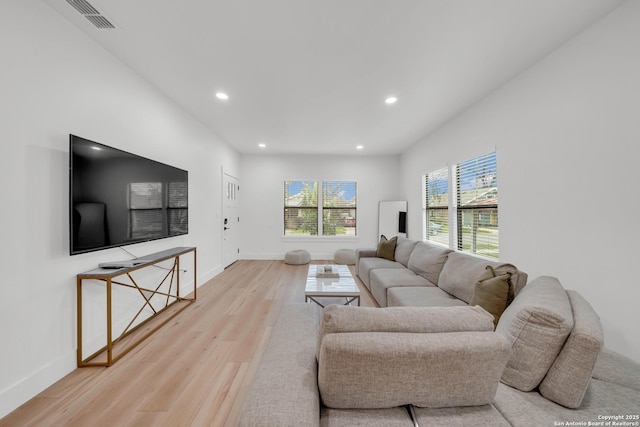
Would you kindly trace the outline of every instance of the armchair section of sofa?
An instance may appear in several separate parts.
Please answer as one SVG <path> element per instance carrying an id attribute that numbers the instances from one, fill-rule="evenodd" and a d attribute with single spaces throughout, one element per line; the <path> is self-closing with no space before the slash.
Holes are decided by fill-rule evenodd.
<path id="1" fill-rule="evenodd" d="M 480 418 L 486 421 L 485 425 L 504 425 L 504 420 L 491 404 L 497 390 L 501 374 L 510 354 L 508 341 L 494 331 L 492 316 L 478 307 L 408 308 L 376 308 L 328 306 L 319 317 L 316 306 L 308 304 L 290 304 L 283 307 L 247 398 L 243 406 L 239 426 L 370 426 L 414 426 L 406 405 L 410 404 L 429 409 L 418 412 L 425 425 L 430 425 L 430 410 L 439 417 L 446 413 L 454 417 L 447 422 L 459 425 L 466 419 Z"/>
<path id="2" fill-rule="evenodd" d="M 433 408 L 488 405 L 493 399 L 503 370 L 510 355 L 510 349 L 506 339 L 493 331 L 493 317 L 479 307 L 412 308 L 372 308 L 329 306 L 324 311 L 320 329 L 318 381 L 320 396 L 324 405 L 333 408 L 383 409 L 406 405 Z"/>

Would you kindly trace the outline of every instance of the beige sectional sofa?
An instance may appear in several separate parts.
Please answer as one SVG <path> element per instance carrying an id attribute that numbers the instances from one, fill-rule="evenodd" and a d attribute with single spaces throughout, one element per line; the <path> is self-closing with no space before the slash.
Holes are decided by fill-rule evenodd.
<path id="1" fill-rule="evenodd" d="M 463 306 L 469 304 L 477 281 L 488 265 L 500 271 L 510 272 L 515 295 L 523 289 L 527 281 L 527 274 L 510 264 L 490 261 L 464 253 L 458 252 L 427 242 L 420 242 L 400 237 L 397 241 L 394 260 L 376 257 L 376 249 L 357 249 L 356 254 L 356 273 L 381 307 L 392 306 Z"/>
<path id="2" fill-rule="evenodd" d="M 575 291 L 566 291 L 557 279 L 547 276 L 537 278 L 524 286 L 526 275 L 513 266 L 494 263 L 495 269 L 510 269 L 514 278 L 515 298 L 501 316 L 494 331 L 493 316 L 480 307 L 468 305 L 469 292 L 488 261 L 415 243 L 412 250 L 403 252 L 411 242 L 400 242 L 400 261 L 370 259 L 370 252 L 359 251 L 358 274 L 381 305 L 395 305 L 407 300 L 411 305 L 378 308 L 330 306 L 322 310 L 314 304 L 292 304 L 284 306 L 274 329 L 242 412 L 240 426 L 412 426 L 415 422 L 422 426 L 564 426 L 612 421 L 638 425 L 640 408 L 640 364 L 604 348 L 599 318 L 587 301 Z M 414 292 L 412 300 L 402 292 L 395 296 L 397 290 Z M 410 261 L 412 252 L 417 248 L 421 252 Z"/>

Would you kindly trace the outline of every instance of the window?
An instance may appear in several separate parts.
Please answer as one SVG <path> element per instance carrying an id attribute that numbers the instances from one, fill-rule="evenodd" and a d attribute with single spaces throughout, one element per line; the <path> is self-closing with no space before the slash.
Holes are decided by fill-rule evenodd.
<path id="1" fill-rule="evenodd" d="M 449 201 L 449 172 L 447 167 L 425 174 L 425 216 L 424 214 L 425 225 L 423 228 L 424 240 L 429 240 L 448 245 L 449 241 L 448 233 L 449 229 L 448 223 Z"/>
<path id="2" fill-rule="evenodd" d="M 356 182 L 352 181 L 323 181 L 322 201 L 323 235 L 327 236 L 334 235 L 356 235 Z"/>
<path id="3" fill-rule="evenodd" d="M 458 249 L 494 258 L 499 258 L 498 233 L 498 193 L 496 152 L 487 155 L 475 158 L 457 165 L 456 170 L 457 200 L 457 209 Z"/>
<path id="4" fill-rule="evenodd" d="M 355 181 L 284 181 L 284 236 L 343 236 L 356 235 L 356 216 L 357 194 Z"/>
<path id="5" fill-rule="evenodd" d="M 424 177 L 424 190 L 425 198 L 423 231 L 424 239 L 449 246 L 450 239 L 456 243 L 456 249 L 493 258 L 499 258 L 498 205 L 498 189 L 496 152 L 465 161 L 450 167 L 427 173 Z M 454 211 L 455 227 L 449 224 L 449 211 Z M 450 183 L 449 175 L 456 182 Z M 455 193 L 455 197 L 448 196 Z"/>

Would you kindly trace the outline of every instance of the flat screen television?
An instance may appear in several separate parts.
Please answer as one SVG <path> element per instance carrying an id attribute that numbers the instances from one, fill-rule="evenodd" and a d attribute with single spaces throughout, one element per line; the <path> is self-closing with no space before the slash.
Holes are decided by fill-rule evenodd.
<path id="1" fill-rule="evenodd" d="M 77 254 L 180 235 L 188 234 L 188 171 L 82 138 L 75 135 L 70 135 L 70 255 Z"/>

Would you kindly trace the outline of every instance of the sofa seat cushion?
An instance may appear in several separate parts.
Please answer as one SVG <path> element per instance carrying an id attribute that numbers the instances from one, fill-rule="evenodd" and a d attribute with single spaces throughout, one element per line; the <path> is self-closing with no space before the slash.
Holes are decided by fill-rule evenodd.
<path id="1" fill-rule="evenodd" d="M 493 405 L 484 405 L 480 406 L 453 407 L 441 408 L 414 408 L 414 410 L 419 426 L 452 426 L 463 427 L 467 426 L 480 427 L 509 427 L 508 423 L 497 410 Z"/>
<path id="2" fill-rule="evenodd" d="M 406 408 L 404 407 L 397 407 L 385 409 L 336 409 L 323 406 L 320 411 L 320 427 L 413 427 L 414 425 Z"/>
<path id="3" fill-rule="evenodd" d="M 523 392 L 503 384 L 499 385 L 493 404 L 506 420 L 514 427 L 549 426 L 559 425 L 559 421 L 564 423 L 561 425 L 586 425 L 590 422 L 594 423 L 603 422 L 602 416 L 625 414 L 637 414 L 640 400 L 640 392 L 618 385 L 598 380 L 592 378 L 580 407 L 576 409 L 566 408 L 541 396 L 537 391 Z"/>
<path id="4" fill-rule="evenodd" d="M 327 334 L 322 341 L 318 363 L 318 385 L 322 402 L 329 408 L 389 408 L 409 404 L 422 407 L 439 408 L 443 407 L 485 405 L 493 400 L 504 367 L 509 357 L 509 345 L 504 337 L 494 332 L 410 333 L 356 332 Z"/>
<path id="5" fill-rule="evenodd" d="M 380 306 L 387 307 L 387 293 L 388 289 L 396 287 L 424 287 L 426 286 L 435 287 L 435 285 L 422 276 L 417 275 L 408 269 L 386 269 L 379 268 L 370 271 L 370 291 Z"/>
<path id="6" fill-rule="evenodd" d="M 593 372 L 592 377 L 604 381 L 620 385 L 640 392 L 640 363 L 634 361 L 627 357 L 609 349 L 603 348 L 599 355 Z"/>
<path id="7" fill-rule="evenodd" d="M 440 307 L 463 306 L 468 306 L 465 302 L 458 299 L 437 287 L 398 287 L 388 289 L 387 294 L 387 303 L 388 307 Z"/>
<path id="8" fill-rule="evenodd" d="M 523 391 L 529 391 L 538 386 L 545 376 L 558 355 L 574 325 L 572 310 L 566 291 L 555 277 L 541 276 L 527 285 L 504 312 L 495 330 L 506 337 L 512 348 L 512 355 L 502 377 L 502 382 Z"/>
<path id="9" fill-rule="evenodd" d="M 437 283 L 439 287 L 461 300 L 469 303 L 474 292 L 476 283 L 485 271 L 487 265 L 494 268 L 498 275 L 508 272 L 512 274 L 511 279 L 514 289 L 514 294 L 517 296 L 526 283 L 527 278 L 526 274 L 518 270 L 515 266 L 487 260 L 467 254 L 459 252 L 452 252 L 448 254 L 447 262 L 445 263 Z"/>
<path id="10" fill-rule="evenodd" d="M 438 284 L 439 276 L 447 260 L 448 254 L 453 250 L 426 242 L 417 242 L 408 262 L 408 268 L 416 274 L 420 275 L 436 285 Z"/>
<path id="11" fill-rule="evenodd" d="M 574 326 L 562 349 L 539 387 L 540 393 L 546 398 L 569 408 L 575 408 L 579 407 L 586 391 L 599 354 L 604 344 L 604 339 L 599 317 L 588 302 L 578 293 L 574 291 L 567 291 L 573 312 Z"/>
<path id="12" fill-rule="evenodd" d="M 371 257 L 365 258 L 360 258 L 358 262 L 358 275 L 367 288 L 370 289 L 370 271 L 379 268 L 390 268 L 403 269 L 405 268 L 401 263 L 393 261 L 388 260 L 383 258 Z"/>

